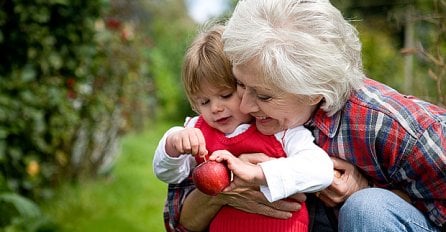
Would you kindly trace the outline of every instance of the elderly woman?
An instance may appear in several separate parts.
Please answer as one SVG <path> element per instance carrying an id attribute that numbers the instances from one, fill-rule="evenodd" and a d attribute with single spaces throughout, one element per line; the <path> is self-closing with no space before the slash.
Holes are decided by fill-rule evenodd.
<path id="1" fill-rule="evenodd" d="M 233 65 L 233 71 L 238 83 L 238 91 L 242 98 L 241 110 L 254 116 L 259 131 L 266 133 L 291 126 L 304 125 L 312 131 L 318 144 L 332 157 L 335 169 L 342 174 L 335 178 L 331 186 L 315 195 L 327 206 L 333 207 L 328 215 L 339 225 L 333 231 L 440 231 L 446 227 L 446 110 L 410 96 L 403 95 L 383 84 L 367 78 L 362 71 L 361 45 L 354 27 L 342 18 L 341 13 L 326 0 L 242 0 L 238 4 L 226 27 L 223 37 L 225 51 Z M 215 214 L 224 204 L 235 205 L 242 209 L 282 218 L 292 206 L 282 202 L 278 205 L 261 204 L 265 202 L 255 191 L 237 191 L 227 192 L 213 198 L 205 198 L 198 191 L 179 187 L 175 190 L 185 190 L 184 206 L 180 207 L 182 201 L 169 201 L 171 208 L 170 215 L 175 212 L 182 225 L 191 230 L 204 230 Z M 316 210 L 315 221 L 324 211 Z M 173 196 L 176 191 L 171 187 L 169 195 Z"/>

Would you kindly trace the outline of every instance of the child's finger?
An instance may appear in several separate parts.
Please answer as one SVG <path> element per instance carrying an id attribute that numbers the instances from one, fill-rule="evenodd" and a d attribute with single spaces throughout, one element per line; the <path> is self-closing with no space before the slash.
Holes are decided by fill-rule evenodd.
<path id="1" fill-rule="evenodd" d="M 205 152 L 206 151 L 206 147 L 204 137 L 201 132 L 202 131 L 196 130 L 192 130 L 188 137 L 190 143 L 191 149 L 191 154 L 195 156 L 195 155 L 202 156 Z"/>
<path id="2" fill-rule="evenodd" d="M 182 151 L 182 153 L 192 153 L 192 147 L 191 142 L 188 136 L 183 136 L 181 140 L 181 144 L 180 144 L 181 146 L 180 147 Z"/>
<path id="3" fill-rule="evenodd" d="M 201 157 L 207 156 L 208 152 L 206 148 L 206 143 L 203 135 L 200 130 L 198 134 L 197 132 L 197 138 L 199 146 L 198 145 L 199 150 L 198 148 L 198 152 L 197 154 Z"/>
<path id="4" fill-rule="evenodd" d="M 208 152 L 205 146 L 202 146 L 199 151 L 198 155 L 203 158 L 208 154 Z"/>

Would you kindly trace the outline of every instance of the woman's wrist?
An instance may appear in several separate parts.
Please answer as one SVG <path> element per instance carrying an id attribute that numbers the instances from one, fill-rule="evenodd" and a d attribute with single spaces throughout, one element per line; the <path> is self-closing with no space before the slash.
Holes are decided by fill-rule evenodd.
<path id="1" fill-rule="evenodd" d="M 221 207 L 225 204 L 219 195 L 215 196 L 210 196 L 200 192 L 197 188 L 188 195 L 183 205 L 180 217 L 180 224 L 186 228 L 191 231 L 202 231 L 206 229 L 215 215 L 217 214 Z"/>
<path id="2" fill-rule="evenodd" d="M 375 187 L 375 186 L 374 182 L 370 179 L 362 175 L 361 179 L 360 180 L 359 186 L 359 190 L 362 190 L 363 189 Z"/>

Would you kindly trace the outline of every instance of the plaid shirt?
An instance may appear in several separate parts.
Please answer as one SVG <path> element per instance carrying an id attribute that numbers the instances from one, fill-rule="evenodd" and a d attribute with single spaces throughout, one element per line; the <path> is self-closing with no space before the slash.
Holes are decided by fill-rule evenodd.
<path id="1" fill-rule="evenodd" d="M 437 225 L 446 224 L 446 149 L 446 110 L 413 97 L 402 95 L 390 88 L 376 81 L 365 79 L 364 87 L 353 94 L 342 109 L 330 118 L 320 108 L 307 125 L 313 132 L 317 143 L 330 155 L 344 159 L 357 166 L 369 180 L 379 187 L 390 189 L 400 189 L 407 193 L 416 207 L 423 212 Z M 169 185 L 169 191 L 164 214 L 165 223 L 167 231 L 187 231 L 179 225 L 179 217 L 182 204 L 185 198 L 194 188 L 193 184 L 188 180 L 179 185 Z"/>
<path id="2" fill-rule="evenodd" d="M 185 179 L 182 183 L 178 184 L 168 184 L 168 194 L 164 209 L 164 222 L 165 228 L 167 232 L 187 232 L 188 230 L 183 227 L 179 222 L 180 218 L 180 214 L 184 201 L 189 194 L 196 188 L 192 180 L 190 175 L 189 178 Z"/>
<path id="3" fill-rule="evenodd" d="M 319 110 L 311 120 L 310 125 L 318 145 L 322 147 L 329 155 L 344 159 L 357 166 L 377 187 L 402 190 L 409 195 L 414 205 L 428 216 L 436 225 L 443 225 L 446 221 L 446 110 L 410 96 L 404 96 L 387 86 L 366 78 L 364 87 L 351 96 L 343 109 L 331 117 L 327 117 L 323 111 Z"/>

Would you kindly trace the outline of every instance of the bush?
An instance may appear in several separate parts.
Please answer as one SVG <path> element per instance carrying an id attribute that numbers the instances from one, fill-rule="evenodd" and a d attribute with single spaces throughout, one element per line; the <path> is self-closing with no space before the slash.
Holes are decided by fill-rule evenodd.
<path id="1" fill-rule="evenodd" d="M 46 217 L 42 214 L 38 206 L 32 201 L 17 194 L 11 193 L 4 193 L 0 195 L 0 215 L 3 215 L 0 218 L 0 228 L 4 229 L 1 231 L 14 232 L 23 232 L 46 231 L 48 232 L 53 231 L 58 231 L 57 226 L 53 223 Z"/>
<path id="2" fill-rule="evenodd" d="M 1 83 L 0 91 L 0 174 L 4 176 L 8 189 L 33 197 L 44 196 L 46 192 L 43 186 L 47 186 L 57 181 L 57 176 L 69 161 L 70 148 L 81 116 L 73 98 L 77 82 L 87 82 L 92 69 L 90 58 L 94 58 L 94 21 L 99 17 L 100 1 L 77 1 L 72 3 L 67 1 L 36 1 L 32 2 L 26 1 L 6 1 L 2 5 L 0 16 L 0 48 L 3 52 L 0 61 L 4 64 L 0 70 Z"/>
<path id="3" fill-rule="evenodd" d="M 147 62 L 143 59 L 145 35 L 136 34 L 137 20 L 127 15 L 120 15 L 114 17 L 118 7 L 132 7 L 138 9 L 134 4 L 121 6 L 98 0 L 80 1 L 55 0 L 49 1 L 7 1 L 2 4 L 0 11 L 0 50 L 2 50 L 1 62 L 0 73 L 1 82 L 0 89 L 0 175 L 3 180 L 3 188 L 32 198 L 51 197 L 51 188 L 64 180 L 93 176 L 110 169 L 116 157 L 119 140 L 123 133 L 135 127 L 142 127 L 143 118 L 149 113 L 146 106 L 149 97 L 146 88 L 151 81 L 147 73 Z"/>

